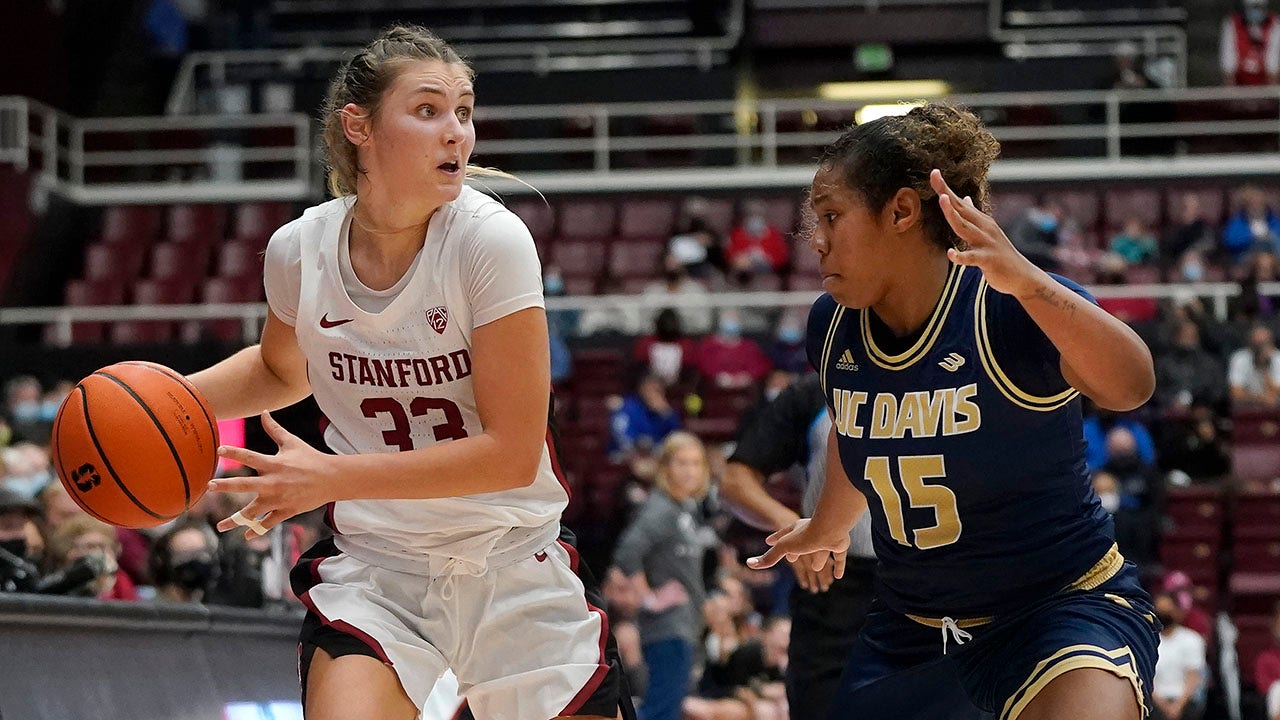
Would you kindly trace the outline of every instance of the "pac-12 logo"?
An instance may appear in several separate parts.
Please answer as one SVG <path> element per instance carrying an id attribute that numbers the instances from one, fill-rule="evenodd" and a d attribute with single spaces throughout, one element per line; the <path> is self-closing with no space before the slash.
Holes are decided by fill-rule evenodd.
<path id="1" fill-rule="evenodd" d="M 430 325 L 438 334 L 442 334 L 447 327 L 448 319 L 448 310 L 443 306 L 439 306 L 426 310 L 426 317 Z"/>
<path id="2" fill-rule="evenodd" d="M 81 492 L 87 492 L 100 484 L 101 480 L 93 464 L 85 463 L 71 473 L 71 480 Z"/>

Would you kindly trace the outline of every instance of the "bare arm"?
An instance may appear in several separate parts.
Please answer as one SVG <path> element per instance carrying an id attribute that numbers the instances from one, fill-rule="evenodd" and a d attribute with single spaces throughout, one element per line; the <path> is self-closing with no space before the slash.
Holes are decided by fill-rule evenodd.
<path id="1" fill-rule="evenodd" d="M 993 218 L 977 209 L 970 198 L 960 199 L 943 179 L 939 170 L 931 172 L 931 182 L 945 216 L 965 247 L 948 249 L 948 257 L 957 264 L 979 267 L 991 288 L 1015 297 L 1061 354 L 1061 373 L 1069 383 L 1106 409 L 1122 411 L 1138 407 L 1150 398 L 1155 386 L 1154 364 L 1149 349 L 1132 329 L 1100 308 L 1086 301 L 1059 283 L 1017 251 Z"/>
<path id="2" fill-rule="evenodd" d="M 211 405 L 216 417 L 221 420 L 246 417 L 289 406 L 309 396 L 311 391 L 306 372 L 306 359 L 300 348 L 293 328 L 269 311 L 260 343 L 240 351 L 207 369 L 195 373 L 189 378 Z"/>
<path id="3" fill-rule="evenodd" d="M 1155 382 L 1153 359 L 1147 346 L 1131 328 L 1099 307 L 1085 300 L 1042 271 L 1038 271 L 1025 293 L 1018 296 L 1020 303 L 1061 354 L 1061 370 L 1065 379 L 1103 408 L 1119 411 L 1131 410 L 1145 403 L 1154 392 Z"/>
<path id="4" fill-rule="evenodd" d="M 771 532 L 791 525 L 799 519 L 799 515 L 769 495 L 764 486 L 764 477 L 760 472 L 741 462 L 728 462 L 720 490 L 722 497 L 736 508 L 740 510 L 744 520 L 756 527 Z"/>

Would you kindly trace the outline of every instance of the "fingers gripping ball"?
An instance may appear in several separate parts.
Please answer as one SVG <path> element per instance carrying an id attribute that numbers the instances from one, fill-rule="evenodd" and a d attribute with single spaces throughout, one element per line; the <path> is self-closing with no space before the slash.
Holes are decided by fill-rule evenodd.
<path id="1" fill-rule="evenodd" d="M 66 490 L 82 509 L 94 517 L 111 524 L 126 527 L 156 526 L 181 514 L 203 495 L 217 465 L 218 435 L 214 416 L 198 390 L 179 374 L 163 366 L 146 362 L 123 362 L 100 369 L 82 380 L 63 403 L 54 421 L 52 449 L 55 468 Z"/>

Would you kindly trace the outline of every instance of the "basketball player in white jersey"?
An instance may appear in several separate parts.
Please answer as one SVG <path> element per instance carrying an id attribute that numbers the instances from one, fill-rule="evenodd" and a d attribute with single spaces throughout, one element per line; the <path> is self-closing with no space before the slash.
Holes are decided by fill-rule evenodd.
<path id="1" fill-rule="evenodd" d="M 560 541 L 560 516 L 568 500 L 548 430 L 549 356 L 538 256 L 526 226 L 499 203 L 463 184 L 474 141 L 472 71 L 443 41 L 419 27 L 391 28 L 353 58 L 331 85 L 324 121 L 332 190 L 337 199 L 312 208 L 274 234 L 267 249 L 265 283 L 270 310 L 261 343 L 191 377 L 222 419 L 259 414 L 280 449 L 276 456 L 223 447 L 221 454 L 259 470 L 257 478 L 217 480 L 210 489 L 256 493 L 256 499 L 217 527 L 224 532 L 242 524 L 258 534 L 301 512 L 325 505 L 334 536 L 308 552 L 293 572 L 294 589 L 309 610 L 300 641 L 300 666 L 307 717 L 314 719 L 411 719 L 422 709 L 438 676 L 451 668 L 477 717 L 487 720 L 544 720 L 561 717 L 615 718 L 620 707 L 621 669 L 606 658 L 607 617 L 588 600 L 573 548 Z M 264 412 L 291 404 L 312 393 L 328 421 L 323 437 L 336 455 L 321 454 L 287 432 Z"/>

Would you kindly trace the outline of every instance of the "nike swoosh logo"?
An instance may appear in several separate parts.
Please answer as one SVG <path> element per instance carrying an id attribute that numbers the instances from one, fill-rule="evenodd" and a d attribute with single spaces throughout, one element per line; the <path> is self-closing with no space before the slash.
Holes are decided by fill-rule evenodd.
<path id="1" fill-rule="evenodd" d="M 327 313 L 319 320 L 320 327 L 328 329 L 342 325 L 353 321 L 354 318 L 332 321 L 328 320 Z"/>
<path id="2" fill-rule="evenodd" d="M 545 562 L 548 556 L 546 552 L 537 552 L 534 557 L 539 562 Z"/>

